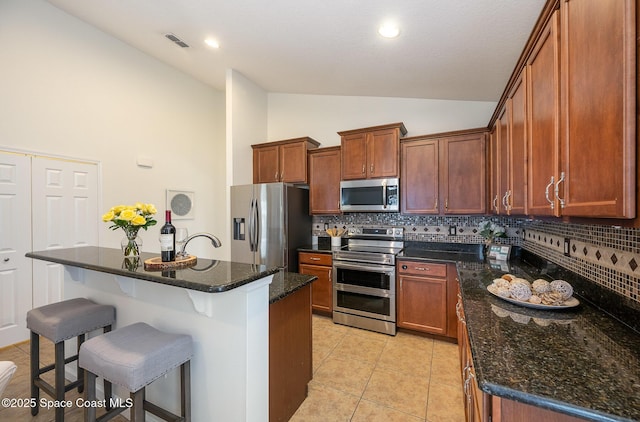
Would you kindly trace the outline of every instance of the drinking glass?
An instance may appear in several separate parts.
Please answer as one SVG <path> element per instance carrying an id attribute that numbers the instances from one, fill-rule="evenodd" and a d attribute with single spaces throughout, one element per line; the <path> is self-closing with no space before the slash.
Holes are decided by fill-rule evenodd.
<path id="1" fill-rule="evenodd" d="M 176 247 L 177 251 L 176 255 L 177 257 L 181 257 L 186 256 L 186 251 L 185 253 L 181 253 L 183 247 L 188 236 L 188 230 L 185 228 L 176 228 L 175 239 Z"/>

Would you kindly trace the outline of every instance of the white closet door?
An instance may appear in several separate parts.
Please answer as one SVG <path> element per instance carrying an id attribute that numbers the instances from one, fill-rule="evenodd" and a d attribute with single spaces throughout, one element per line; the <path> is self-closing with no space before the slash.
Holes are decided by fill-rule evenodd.
<path id="1" fill-rule="evenodd" d="M 98 245 L 98 172 L 96 164 L 45 158 L 39 156 L 32 159 L 33 241 L 33 251 Z M 48 263 L 44 261 L 33 260 L 33 306 L 35 307 L 62 300 L 64 296 L 63 289 L 63 269 L 61 265 Z"/>
<path id="2" fill-rule="evenodd" d="M 28 339 L 29 335 L 26 326 L 26 312 L 32 308 L 32 276 L 31 259 L 24 257 L 31 248 L 30 157 L 22 155 L 0 152 L 0 348 Z"/>

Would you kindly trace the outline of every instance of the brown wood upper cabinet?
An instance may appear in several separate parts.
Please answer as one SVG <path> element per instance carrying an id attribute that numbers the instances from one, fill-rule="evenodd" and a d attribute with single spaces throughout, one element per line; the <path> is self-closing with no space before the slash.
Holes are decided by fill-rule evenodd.
<path id="1" fill-rule="evenodd" d="M 604 1 L 598 0 L 563 0 L 561 4 L 561 65 L 560 174 L 556 176 L 554 190 L 556 212 L 570 216 L 635 218 L 636 156 L 636 27 L 635 0 Z"/>
<path id="2" fill-rule="evenodd" d="M 320 144 L 312 138 L 306 137 L 298 138 L 266 143 L 252 145 L 253 153 L 253 183 L 259 183 L 282 182 L 293 183 L 307 183 L 307 151 L 311 149 L 317 148 Z"/>
<path id="3" fill-rule="evenodd" d="M 485 129 L 464 131 L 406 138 L 401 143 L 402 166 L 401 189 L 401 213 L 406 214 L 483 214 L 486 210 L 486 184 Z"/>
<path id="4" fill-rule="evenodd" d="M 615 218 L 634 218 L 636 214 L 636 106 L 636 43 L 635 0 L 606 1 L 592 0 L 560 0 L 560 10 L 554 12 L 540 33 L 525 63 L 527 91 L 528 184 L 527 201 L 528 215 L 542 215 Z"/>
<path id="5" fill-rule="evenodd" d="M 395 123 L 386 125 L 339 132 L 337 133 L 341 136 L 342 158 L 342 180 L 394 177 L 398 177 L 399 169 L 399 139 L 407 133 L 404 123 Z"/>
<path id="6" fill-rule="evenodd" d="M 490 135 L 490 159 L 491 173 L 490 190 L 491 212 L 495 214 L 522 215 L 526 213 L 526 190 L 527 184 L 526 173 L 526 93 L 525 72 L 521 72 L 507 99 L 505 106 L 499 114 Z"/>
<path id="7" fill-rule="evenodd" d="M 341 146 L 313 149 L 308 154 L 309 165 L 310 214 L 340 214 L 340 189 L 341 167 Z"/>

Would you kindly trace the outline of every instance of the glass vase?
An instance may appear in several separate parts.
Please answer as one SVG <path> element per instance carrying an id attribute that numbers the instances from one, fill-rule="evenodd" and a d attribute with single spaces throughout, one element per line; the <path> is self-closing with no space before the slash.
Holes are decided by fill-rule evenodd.
<path id="1" fill-rule="evenodd" d="M 139 257 L 140 253 L 140 248 L 143 244 L 142 240 L 138 235 L 138 228 L 134 229 L 123 229 L 126 235 L 121 242 L 121 246 L 123 253 L 125 257 Z"/>

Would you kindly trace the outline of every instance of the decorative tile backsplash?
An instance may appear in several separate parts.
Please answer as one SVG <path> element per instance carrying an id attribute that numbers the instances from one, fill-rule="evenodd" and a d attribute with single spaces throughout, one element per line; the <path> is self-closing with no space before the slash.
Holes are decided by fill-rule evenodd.
<path id="1" fill-rule="evenodd" d="M 506 228 L 507 238 L 498 239 L 496 243 L 503 243 L 519 246 L 555 263 L 640 304 L 640 229 L 609 226 L 569 224 L 561 222 L 540 221 L 523 218 L 496 216 L 446 216 L 404 215 L 393 213 L 353 213 L 333 216 L 313 216 L 313 235 L 326 236 L 325 224 L 329 227 L 347 228 L 358 225 L 393 225 L 405 227 L 405 241 L 438 242 L 480 244 L 485 240 L 479 235 L 478 225 L 486 219 Z M 455 226 L 455 235 L 452 234 Z M 565 246 L 565 238 L 568 242 Z"/>
<path id="2" fill-rule="evenodd" d="M 334 227 L 347 229 L 354 226 L 402 226 L 405 230 L 405 241 L 412 241 L 478 244 L 485 242 L 483 237 L 479 235 L 478 225 L 482 222 L 488 220 L 506 229 L 507 238 L 499 238 L 496 243 L 501 243 L 517 245 L 522 245 L 522 230 L 524 220 L 512 218 L 480 216 L 412 216 L 393 213 L 352 213 L 343 215 L 329 216 L 313 216 L 313 234 L 319 236 L 327 236 L 325 232 L 325 223 L 330 228 Z M 451 234 L 455 230 L 455 235 Z"/>
<path id="3" fill-rule="evenodd" d="M 551 222 L 533 221 L 526 224 L 525 233 L 524 248 L 560 265 L 598 284 L 640 303 L 640 229 L 615 227 L 611 226 L 582 225 Z M 565 239 L 569 240 L 565 251 Z"/>

